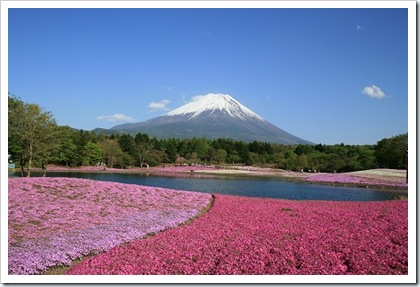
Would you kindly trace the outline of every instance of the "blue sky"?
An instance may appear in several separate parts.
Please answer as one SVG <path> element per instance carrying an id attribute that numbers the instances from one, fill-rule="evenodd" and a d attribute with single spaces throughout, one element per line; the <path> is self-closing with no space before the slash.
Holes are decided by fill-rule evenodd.
<path id="1" fill-rule="evenodd" d="M 344 9 L 9 9 L 8 36 L 8 90 L 26 102 L 36 103 L 54 114 L 58 124 L 88 130 L 98 127 L 107 128 L 126 122 L 140 122 L 159 116 L 188 102 L 192 97 L 209 93 L 227 93 L 273 124 L 297 136 L 315 143 L 330 144 L 374 144 L 383 138 L 408 132 L 408 54 L 407 9 Z"/>

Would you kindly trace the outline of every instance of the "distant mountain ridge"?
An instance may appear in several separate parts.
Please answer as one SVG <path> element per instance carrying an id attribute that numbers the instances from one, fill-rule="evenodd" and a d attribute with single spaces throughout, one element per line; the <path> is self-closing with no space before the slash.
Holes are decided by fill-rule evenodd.
<path id="1" fill-rule="evenodd" d="M 240 103 L 228 94 L 208 94 L 206 95 L 194 97 L 192 101 L 163 115 L 143 122 L 118 125 L 111 128 L 112 131 L 134 134 L 141 132 L 157 138 L 183 138 L 202 137 L 210 139 L 225 138 L 236 140 L 242 140 L 248 142 L 255 141 L 270 142 L 282 144 L 313 144 L 313 143 L 295 136 L 281 129 L 270 123 L 254 112 Z"/>

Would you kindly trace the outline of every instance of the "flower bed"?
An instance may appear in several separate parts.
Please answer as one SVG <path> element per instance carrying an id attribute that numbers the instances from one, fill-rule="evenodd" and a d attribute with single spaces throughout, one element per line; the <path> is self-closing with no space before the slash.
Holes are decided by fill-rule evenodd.
<path id="1" fill-rule="evenodd" d="M 405 182 L 401 181 L 390 181 L 389 179 L 385 180 L 378 178 L 365 178 L 357 175 L 353 176 L 348 174 L 330 173 L 332 174 L 328 174 L 312 175 L 307 177 L 306 180 L 310 182 L 329 183 L 345 184 L 354 185 L 382 186 L 397 187 L 405 188 L 409 185 Z"/>
<path id="2" fill-rule="evenodd" d="M 73 260 L 87 254 L 95 254 L 108 250 L 113 247 L 180 224 L 195 216 L 208 205 L 212 195 L 204 193 L 181 191 L 135 185 L 70 178 L 44 178 L 9 178 L 9 274 L 36 274 L 56 265 L 67 265 Z"/>
<path id="3" fill-rule="evenodd" d="M 66 274 L 407 274 L 408 260 L 408 205 L 406 200 L 373 202 L 294 201 L 286 200 L 252 198 L 222 195 L 215 195 L 215 201 L 210 211 L 188 225 L 168 230 L 148 239 L 136 240 L 126 245 L 113 248 L 107 252 L 87 259 L 72 267 Z"/>

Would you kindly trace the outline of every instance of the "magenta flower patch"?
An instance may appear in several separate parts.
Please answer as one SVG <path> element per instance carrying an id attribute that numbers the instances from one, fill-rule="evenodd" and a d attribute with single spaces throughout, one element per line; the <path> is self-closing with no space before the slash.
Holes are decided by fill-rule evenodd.
<path id="1" fill-rule="evenodd" d="M 408 262 L 408 201 L 354 202 L 309 201 L 298 201 L 252 198 L 222 195 L 216 195 L 213 207 L 205 214 L 190 224 L 161 232 L 152 238 L 136 240 L 124 246 L 117 246 L 106 252 L 87 259 L 72 267 L 67 274 L 407 274 Z"/>

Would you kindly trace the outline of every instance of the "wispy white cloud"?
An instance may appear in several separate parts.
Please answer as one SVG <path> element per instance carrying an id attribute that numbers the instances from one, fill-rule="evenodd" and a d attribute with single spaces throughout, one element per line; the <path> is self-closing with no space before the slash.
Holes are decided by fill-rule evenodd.
<path id="1" fill-rule="evenodd" d="M 206 96 L 204 95 L 196 95 L 198 96 L 194 96 L 191 98 L 191 102 L 195 102 L 199 101 L 204 97 Z"/>
<path id="2" fill-rule="evenodd" d="M 96 117 L 97 120 L 103 120 L 113 122 L 133 122 L 136 120 L 133 118 L 120 113 L 116 113 L 112 115 L 101 115 Z"/>
<path id="3" fill-rule="evenodd" d="M 362 91 L 362 93 L 369 96 L 370 97 L 378 99 L 382 99 L 386 97 L 385 93 L 382 91 L 380 87 L 373 85 L 371 86 L 366 86 Z"/>
<path id="4" fill-rule="evenodd" d="M 183 93 L 181 94 L 183 103 L 186 104 L 187 103 L 186 96 L 186 95 L 187 94 Z"/>
<path id="5" fill-rule="evenodd" d="M 170 110 L 167 107 L 167 106 L 170 102 L 170 100 L 165 99 L 158 102 L 154 102 L 154 101 L 150 103 L 149 104 L 148 106 L 150 110 L 149 111 L 149 112 L 153 112 L 161 110 L 166 110 L 164 111 Z"/>

